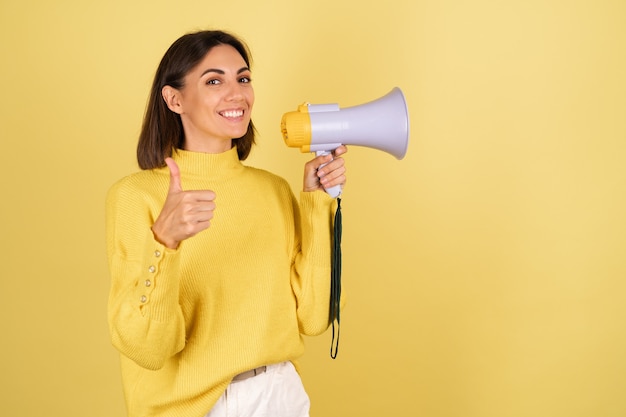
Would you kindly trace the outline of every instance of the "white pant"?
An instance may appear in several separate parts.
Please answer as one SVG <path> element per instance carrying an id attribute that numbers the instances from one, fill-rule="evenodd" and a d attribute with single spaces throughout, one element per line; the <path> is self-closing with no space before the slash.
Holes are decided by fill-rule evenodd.
<path id="1" fill-rule="evenodd" d="M 244 380 L 231 382 L 224 393 L 218 400 L 214 407 L 205 417 L 309 417 L 310 400 L 305 391 L 300 377 L 291 362 L 285 362 L 267 366 L 266 372 Z"/>

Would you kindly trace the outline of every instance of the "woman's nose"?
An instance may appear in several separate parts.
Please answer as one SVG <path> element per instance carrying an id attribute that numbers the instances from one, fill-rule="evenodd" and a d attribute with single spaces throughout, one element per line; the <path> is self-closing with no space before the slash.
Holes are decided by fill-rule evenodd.
<path id="1" fill-rule="evenodd" d="M 236 83 L 232 83 L 229 87 L 226 97 L 226 99 L 231 101 L 236 100 L 241 100 L 245 96 L 243 90 L 244 87 L 239 83 L 238 82 Z"/>

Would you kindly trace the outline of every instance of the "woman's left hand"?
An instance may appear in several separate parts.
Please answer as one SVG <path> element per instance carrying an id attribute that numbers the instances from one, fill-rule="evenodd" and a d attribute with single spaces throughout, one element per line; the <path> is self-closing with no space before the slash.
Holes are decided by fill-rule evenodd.
<path id="1" fill-rule="evenodd" d="M 310 192 L 319 190 L 324 191 L 325 188 L 329 188 L 338 185 L 344 186 L 346 181 L 346 171 L 344 159 L 339 156 L 346 153 L 348 149 L 345 145 L 341 145 L 332 152 L 332 154 L 319 156 L 313 159 L 305 164 L 304 172 L 303 191 Z"/>

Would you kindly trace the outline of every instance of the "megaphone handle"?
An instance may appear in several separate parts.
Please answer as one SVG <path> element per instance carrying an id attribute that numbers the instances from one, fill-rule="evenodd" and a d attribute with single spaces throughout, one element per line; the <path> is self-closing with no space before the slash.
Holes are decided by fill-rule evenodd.
<path id="1" fill-rule="evenodd" d="M 333 198 L 337 198 L 341 194 L 342 190 L 341 185 L 337 185 L 332 187 L 326 188 L 324 188 L 327 193 Z M 332 152 L 323 150 L 324 151 L 317 151 L 315 152 L 316 156 L 327 155 L 332 154 Z M 328 164 L 326 163 L 319 166 L 321 168 Z"/>

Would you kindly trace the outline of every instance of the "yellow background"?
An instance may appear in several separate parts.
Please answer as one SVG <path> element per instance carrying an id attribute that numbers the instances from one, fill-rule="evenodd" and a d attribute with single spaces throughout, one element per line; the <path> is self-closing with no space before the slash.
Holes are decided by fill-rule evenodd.
<path id="1" fill-rule="evenodd" d="M 133 153 L 152 77 L 164 50 L 185 31 L 219 27 L 240 34 L 251 45 L 256 102 L 253 117 L 261 135 L 248 163 L 279 173 L 299 191 L 305 154 L 285 146 L 278 131 L 281 115 L 304 101 L 352 106 L 381 97 L 396 85 L 404 91 L 409 106 L 411 134 L 408 156 L 401 162 L 382 152 L 353 146 L 347 156 L 349 179 L 344 195 L 344 290 L 347 296 L 338 360 L 329 359 L 330 333 L 307 340 L 308 351 L 302 361 L 304 381 L 313 401 L 312 417 L 367 416 L 474 417 L 625 416 L 626 405 L 626 3 L 622 0 L 530 0 L 526 1 L 398 0 L 367 2 L 352 0 L 131 1 L 3 0 L 0 6 L 1 269 L 0 292 L 0 416 L 125 416 L 117 356 L 109 342 L 106 320 L 108 277 L 104 250 L 103 205 L 105 192 L 115 180 L 137 169 Z"/>

